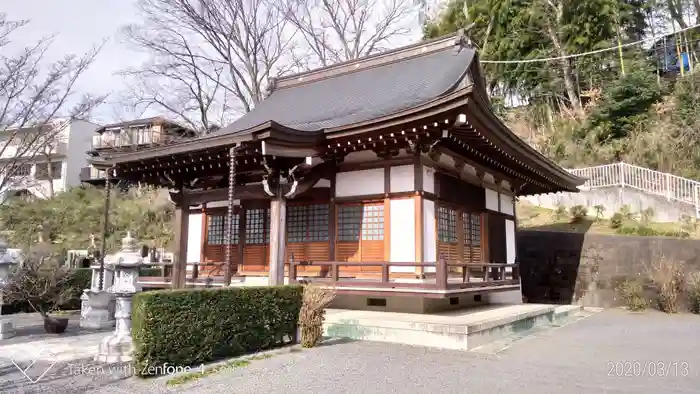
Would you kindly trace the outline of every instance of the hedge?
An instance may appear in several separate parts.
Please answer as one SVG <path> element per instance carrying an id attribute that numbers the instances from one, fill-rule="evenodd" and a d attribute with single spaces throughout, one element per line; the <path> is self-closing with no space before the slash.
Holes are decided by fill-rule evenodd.
<path id="1" fill-rule="evenodd" d="M 159 277 L 163 275 L 163 271 L 162 268 L 161 268 L 140 267 L 142 268 L 139 268 L 139 274 L 140 276 L 149 277 Z"/>
<path id="2" fill-rule="evenodd" d="M 133 361 L 136 374 L 145 378 L 143 371 L 162 370 L 166 363 L 170 366 L 185 367 L 237 356 L 281 345 L 296 340 L 297 323 L 302 301 L 303 287 L 298 285 L 289 286 L 206 289 L 162 290 L 140 293 L 134 296 L 132 315 L 132 335 L 135 348 Z"/>
<path id="3" fill-rule="evenodd" d="M 77 310 L 81 308 L 81 302 L 80 297 L 85 289 L 91 288 L 92 270 L 89 268 L 79 268 L 74 270 L 71 278 L 68 283 L 74 290 L 70 299 L 59 305 L 59 308 L 65 310 Z M 2 305 L 2 314 L 5 315 L 20 313 L 30 313 L 35 312 L 27 302 L 14 302 L 13 303 Z"/>

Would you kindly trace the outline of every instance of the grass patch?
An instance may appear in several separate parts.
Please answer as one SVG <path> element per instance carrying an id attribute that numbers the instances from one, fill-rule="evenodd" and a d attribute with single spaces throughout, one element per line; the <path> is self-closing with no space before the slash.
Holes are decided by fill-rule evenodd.
<path id="1" fill-rule="evenodd" d="M 516 205 L 516 212 L 519 228 L 530 230 L 617 235 L 652 236 L 664 236 L 678 238 L 687 238 L 698 239 L 700 233 L 696 231 L 687 223 L 660 223 L 651 221 L 651 214 L 642 212 L 639 222 L 630 212 L 623 212 L 615 213 L 613 220 L 600 218 L 600 212 L 585 216 L 582 210 L 578 209 L 573 212 L 568 212 L 564 209 L 552 210 L 533 205 L 527 201 L 521 200 Z"/>
<path id="2" fill-rule="evenodd" d="M 167 386 L 175 386 L 199 380 L 200 379 L 223 371 L 246 367 L 253 361 L 265 360 L 273 357 L 273 354 L 262 354 L 240 359 L 232 360 L 228 362 L 208 368 L 204 368 L 200 371 L 185 373 L 169 379 L 166 383 Z"/>

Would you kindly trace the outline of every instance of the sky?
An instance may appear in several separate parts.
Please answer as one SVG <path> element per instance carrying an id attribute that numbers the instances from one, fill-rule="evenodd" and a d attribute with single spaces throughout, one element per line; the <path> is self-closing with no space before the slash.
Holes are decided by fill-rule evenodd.
<path id="1" fill-rule="evenodd" d="M 123 82 L 121 77 L 113 74 L 122 69 L 139 65 L 144 59 L 144 55 L 132 51 L 119 40 L 119 28 L 128 24 L 138 22 L 138 18 L 133 0 L 0 0 L 0 12 L 5 13 L 10 20 L 30 20 L 29 24 L 11 36 L 12 48 L 19 48 L 33 44 L 42 37 L 55 36 L 50 50 L 47 54 L 47 60 L 56 60 L 67 54 L 82 55 L 106 39 L 105 45 L 90 69 L 80 79 L 78 88 L 80 92 L 116 95 L 120 90 Z M 115 114 L 108 102 L 94 114 L 94 122 L 107 123 L 114 119 Z"/>
<path id="2" fill-rule="evenodd" d="M 105 44 L 92 66 L 80 79 L 77 88 L 77 93 L 89 93 L 97 95 L 110 94 L 113 101 L 117 101 L 119 93 L 123 89 L 124 79 L 117 72 L 126 68 L 138 66 L 146 60 L 145 54 L 130 50 L 120 37 L 120 29 L 128 24 L 140 22 L 135 0 L 0 0 L 0 13 L 6 13 L 9 20 L 27 20 L 31 22 L 10 37 L 12 42 L 10 48 L 20 48 L 35 44 L 39 39 L 50 36 L 55 36 L 46 60 L 55 61 L 67 54 L 82 55 L 106 40 Z M 92 114 L 92 121 L 102 124 L 123 120 L 125 113 L 118 110 L 108 97 L 108 101 Z M 440 0 L 426 0 L 431 4 Z"/>

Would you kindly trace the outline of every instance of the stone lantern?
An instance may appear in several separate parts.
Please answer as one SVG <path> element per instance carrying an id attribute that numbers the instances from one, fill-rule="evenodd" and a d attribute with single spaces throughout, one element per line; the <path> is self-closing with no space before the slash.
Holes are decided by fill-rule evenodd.
<path id="1" fill-rule="evenodd" d="M 95 361 L 104 363 L 125 362 L 132 360 L 133 344 L 131 334 L 131 322 L 132 300 L 133 295 L 142 289 L 138 283 L 139 269 L 144 262 L 137 244 L 137 240 L 131 237 L 129 232 L 122 241 L 122 249 L 115 255 L 110 257 L 110 262 L 114 269 L 114 283 L 109 290 L 116 298 L 116 329 L 111 335 L 103 339 L 98 349 L 98 353 L 95 357 Z"/>
<path id="2" fill-rule="evenodd" d="M 0 238 L 0 340 L 11 338 L 15 336 L 15 332 L 10 321 L 5 321 L 1 320 L 3 300 L 3 287 L 8 283 L 10 274 L 12 269 L 17 263 L 16 257 L 7 252 L 7 246 L 4 240 Z"/>

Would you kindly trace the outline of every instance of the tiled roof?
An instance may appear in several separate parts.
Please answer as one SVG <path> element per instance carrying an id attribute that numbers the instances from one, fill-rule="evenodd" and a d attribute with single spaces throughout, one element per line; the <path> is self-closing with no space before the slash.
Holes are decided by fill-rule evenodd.
<path id="1" fill-rule="evenodd" d="M 288 77 L 271 95 L 256 106 L 253 110 L 214 134 L 236 134 L 269 121 L 273 121 L 284 126 L 303 131 L 316 131 L 339 127 L 388 115 L 423 104 L 454 90 L 465 75 L 475 57 L 475 49 L 455 44 L 455 38 L 451 36 L 449 44 L 444 38 L 438 47 L 431 43 L 410 47 L 410 54 L 404 48 L 381 55 L 381 60 L 371 56 L 366 62 L 360 59 L 347 66 L 340 65 L 339 73 L 329 69 L 323 77 L 302 74 L 294 80 Z M 401 51 L 407 54 L 401 57 Z"/>

